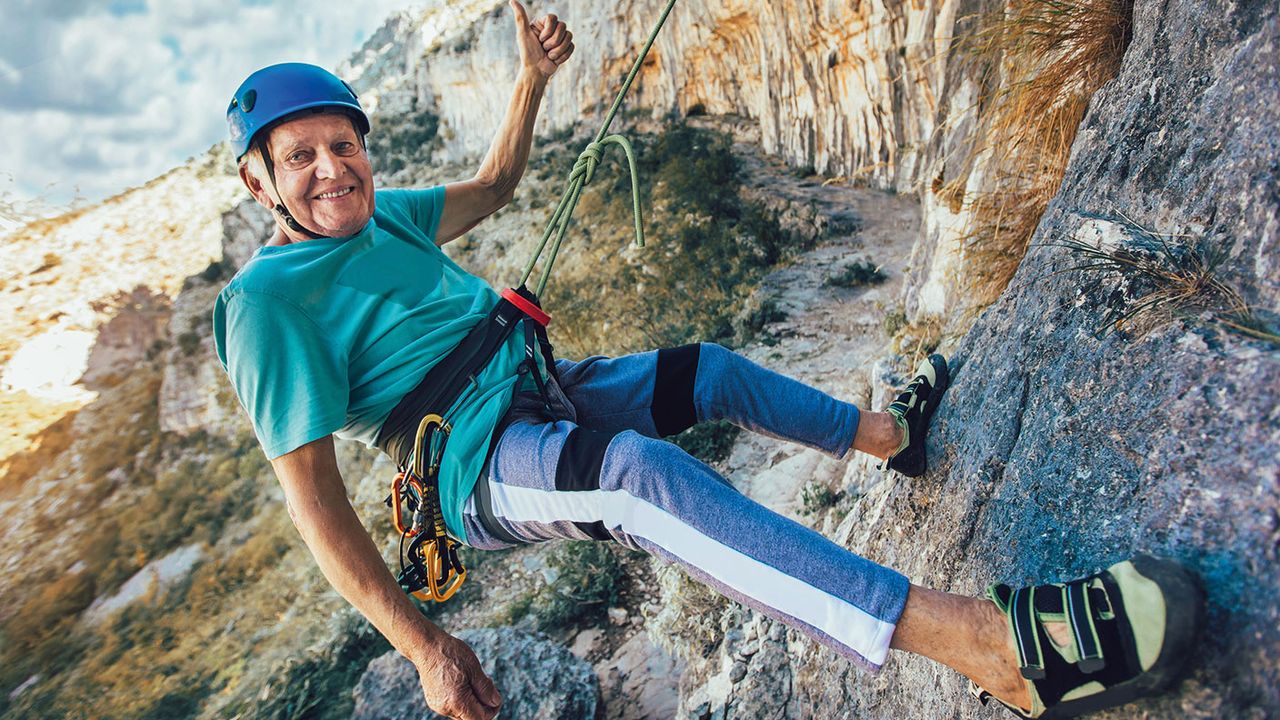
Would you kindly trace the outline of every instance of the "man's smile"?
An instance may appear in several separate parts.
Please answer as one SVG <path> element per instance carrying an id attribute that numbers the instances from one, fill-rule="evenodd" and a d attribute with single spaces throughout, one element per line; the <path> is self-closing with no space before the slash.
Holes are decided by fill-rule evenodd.
<path id="1" fill-rule="evenodd" d="M 348 187 L 336 190 L 325 192 L 315 196 L 315 199 L 324 200 L 334 199 L 342 197 L 354 192 L 354 186 L 348 186 Z"/>

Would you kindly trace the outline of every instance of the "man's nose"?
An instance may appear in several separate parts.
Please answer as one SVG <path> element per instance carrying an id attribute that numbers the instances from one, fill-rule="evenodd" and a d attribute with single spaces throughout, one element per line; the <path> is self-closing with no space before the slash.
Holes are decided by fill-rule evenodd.
<path id="1" fill-rule="evenodd" d="M 327 149 L 320 149 L 317 154 L 315 169 L 317 177 L 321 179 L 327 179 L 341 177 L 346 171 L 346 167 L 342 158 L 331 151 Z"/>

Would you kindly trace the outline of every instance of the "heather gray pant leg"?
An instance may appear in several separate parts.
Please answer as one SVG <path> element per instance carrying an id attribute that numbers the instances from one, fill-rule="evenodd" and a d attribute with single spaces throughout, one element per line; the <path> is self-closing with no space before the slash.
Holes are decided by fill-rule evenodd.
<path id="1" fill-rule="evenodd" d="M 719 345 L 704 343 L 613 358 L 594 356 L 576 363 L 562 360 L 558 362 L 563 389 L 577 409 L 577 423 L 593 429 L 619 432 L 630 429 L 651 437 L 662 437 L 679 433 L 698 422 L 723 419 L 754 432 L 802 444 L 839 458 L 849 453 L 859 420 L 859 409 L 803 383 L 764 368 Z"/>
<path id="2" fill-rule="evenodd" d="M 557 539 L 612 540 L 680 564 L 692 575 L 742 603 L 778 619 L 865 666 L 876 669 L 885 659 L 893 630 L 905 604 L 908 582 L 902 575 L 857 556 L 802 525 L 777 514 L 742 495 L 712 469 L 657 436 L 702 420 L 723 417 L 747 427 L 803 443 L 837 456 L 846 453 L 858 418 L 856 408 L 749 362 L 717 346 L 703 345 L 696 350 L 661 351 L 615 359 L 594 358 L 561 366 L 562 387 L 577 409 L 577 422 L 521 420 L 512 424 L 499 440 L 485 478 L 493 513 L 501 527 L 523 543 Z M 474 512 L 474 495 L 464 516 L 469 545 L 500 548 L 504 544 L 487 533 Z"/>

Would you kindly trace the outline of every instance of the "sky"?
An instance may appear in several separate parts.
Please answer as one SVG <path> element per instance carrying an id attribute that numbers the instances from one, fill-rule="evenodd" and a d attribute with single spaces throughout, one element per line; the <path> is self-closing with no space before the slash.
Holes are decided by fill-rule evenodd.
<path id="1" fill-rule="evenodd" d="M 153 178 L 225 138 L 225 109 L 236 87 L 254 69 L 277 62 L 305 60 L 334 70 L 395 10 L 423 4 L 420 0 L 363 0 L 340 2 L 307 2 L 303 0 L 0 0 L 0 137 L 0 215 L 44 206 L 96 201 Z"/>

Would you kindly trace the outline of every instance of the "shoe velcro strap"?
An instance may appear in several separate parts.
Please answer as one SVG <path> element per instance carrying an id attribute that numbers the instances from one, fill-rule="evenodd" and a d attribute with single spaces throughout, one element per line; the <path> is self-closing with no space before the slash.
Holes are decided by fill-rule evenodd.
<path id="1" fill-rule="evenodd" d="M 1013 592 L 1009 608 L 1009 614 L 1018 651 L 1020 672 L 1024 678 L 1033 680 L 1045 678 L 1044 662 L 1037 624 L 1037 619 L 1034 604 L 1037 587 L 1017 589 Z"/>
<path id="2" fill-rule="evenodd" d="M 1093 582 L 1089 581 L 1075 582 L 1066 585 L 1063 593 L 1067 606 L 1069 622 L 1080 656 L 1076 664 L 1080 671 L 1086 673 L 1094 673 L 1104 668 L 1106 664 L 1093 619 L 1092 605 L 1089 597 L 1088 586 Z"/>
<path id="3" fill-rule="evenodd" d="M 1111 610 L 1110 601 L 1104 590 L 1095 586 L 1095 577 L 1073 583 L 1044 585 L 1013 590 L 1003 585 L 993 586 L 987 593 L 1008 616 L 1018 653 L 1020 672 L 1025 679 L 1037 680 L 1045 677 L 1044 651 L 1040 637 L 1045 622 L 1063 622 L 1070 630 L 1076 657 L 1067 659 L 1075 664 L 1082 673 L 1095 673 L 1105 668 L 1106 663 L 1094 619 L 1095 613 L 1100 610 L 1104 613 Z"/>

